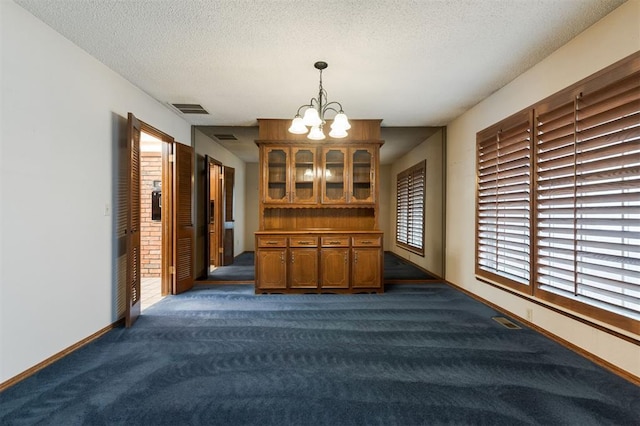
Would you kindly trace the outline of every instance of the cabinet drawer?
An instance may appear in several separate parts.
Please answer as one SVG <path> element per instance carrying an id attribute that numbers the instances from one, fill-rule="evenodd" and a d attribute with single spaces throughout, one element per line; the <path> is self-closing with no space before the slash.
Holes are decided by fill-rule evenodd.
<path id="1" fill-rule="evenodd" d="M 352 238 L 352 243 L 354 247 L 381 247 L 381 236 L 357 236 Z"/>
<path id="2" fill-rule="evenodd" d="M 289 243 L 290 247 L 318 247 L 318 241 L 317 237 L 300 236 L 302 237 L 289 237 Z"/>
<path id="3" fill-rule="evenodd" d="M 321 238 L 321 243 L 322 247 L 349 247 L 349 236 L 327 236 Z"/>
<path id="4" fill-rule="evenodd" d="M 286 247 L 286 237 L 275 236 L 269 237 L 271 236 L 259 236 L 258 239 L 258 247 Z"/>

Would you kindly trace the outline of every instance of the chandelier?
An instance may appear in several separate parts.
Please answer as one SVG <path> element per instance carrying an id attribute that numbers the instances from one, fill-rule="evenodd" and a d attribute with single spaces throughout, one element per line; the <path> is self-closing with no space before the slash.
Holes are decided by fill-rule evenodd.
<path id="1" fill-rule="evenodd" d="M 331 130 L 329 134 L 330 138 L 343 138 L 348 135 L 347 131 L 351 128 L 347 117 L 344 113 L 340 102 L 328 102 L 326 90 L 323 89 L 322 82 L 322 71 L 328 67 L 327 62 L 319 61 L 313 65 L 320 73 L 318 98 L 311 98 L 310 103 L 300 106 L 296 114 L 288 131 L 295 134 L 305 134 L 308 132 L 307 138 L 314 140 L 322 140 L 326 138 L 322 127 L 326 124 L 325 115 L 329 110 L 335 112 L 336 114 L 331 125 Z M 299 115 L 304 109 L 304 116 Z"/>

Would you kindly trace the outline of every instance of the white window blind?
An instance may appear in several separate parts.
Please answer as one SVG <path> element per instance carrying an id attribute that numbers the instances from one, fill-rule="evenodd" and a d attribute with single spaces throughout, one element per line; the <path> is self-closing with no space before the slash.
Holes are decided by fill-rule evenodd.
<path id="1" fill-rule="evenodd" d="M 476 240 L 476 274 L 511 286 L 528 285 L 530 278 L 530 228 L 531 210 L 530 206 L 531 164 L 531 114 L 527 111 L 523 111 L 478 134 L 477 141 L 477 217 Z"/>
<path id="2" fill-rule="evenodd" d="M 398 174 L 397 179 L 397 200 L 396 223 L 396 243 L 400 246 L 422 255 L 424 254 L 424 221 L 425 217 L 424 213 L 426 160 Z"/>
<path id="3" fill-rule="evenodd" d="M 640 72 L 636 72 L 602 86 L 594 83 L 561 101 L 554 99 L 536 108 L 537 190 L 537 285 L 542 290 L 640 320 Z"/>

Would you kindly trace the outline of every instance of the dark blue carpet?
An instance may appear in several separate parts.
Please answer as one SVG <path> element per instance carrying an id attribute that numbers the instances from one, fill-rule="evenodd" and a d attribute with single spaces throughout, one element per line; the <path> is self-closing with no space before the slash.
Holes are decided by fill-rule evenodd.
<path id="1" fill-rule="evenodd" d="M 210 272 L 206 281 L 255 281 L 254 260 L 254 252 L 245 252 L 234 258 L 233 264 L 226 266 L 221 266 Z"/>
<path id="2" fill-rule="evenodd" d="M 419 269 L 400 257 L 393 253 L 388 251 L 384 253 L 384 281 L 419 280 L 435 280 L 437 278 Z"/>
<path id="3" fill-rule="evenodd" d="M 145 311 L 132 330 L 117 329 L 0 394 L 0 425 L 436 425 L 441 424 L 640 425 L 640 389 L 529 329 L 509 330 L 490 319 L 498 313 L 444 284 L 389 286 L 383 295 L 254 295 L 252 285 L 200 286 L 186 294 L 168 297 Z"/>
<path id="4" fill-rule="evenodd" d="M 214 271 L 210 272 L 206 281 L 252 281 L 255 279 L 254 268 L 254 252 L 245 252 L 234 258 L 233 264 L 216 268 Z M 437 278 L 417 268 L 405 260 L 391 252 L 384 252 L 384 280 L 387 282 L 391 281 L 414 280 L 433 280 Z"/>

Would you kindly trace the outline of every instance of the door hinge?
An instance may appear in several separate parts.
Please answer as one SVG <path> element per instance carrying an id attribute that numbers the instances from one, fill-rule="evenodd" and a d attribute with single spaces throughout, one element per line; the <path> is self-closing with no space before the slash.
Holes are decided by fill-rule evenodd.
<path id="1" fill-rule="evenodd" d="M 175 275 L 176 271 L 175 273 L 175 266 L 170 266 L 169 269 L 169 273 L 173 275 Z"/>
<path id="2" fill-rule="evenodd" d="M 169 163 L 174 163 L 175 159 L 175 158 L 174 154 L 169 154 Z"/>

